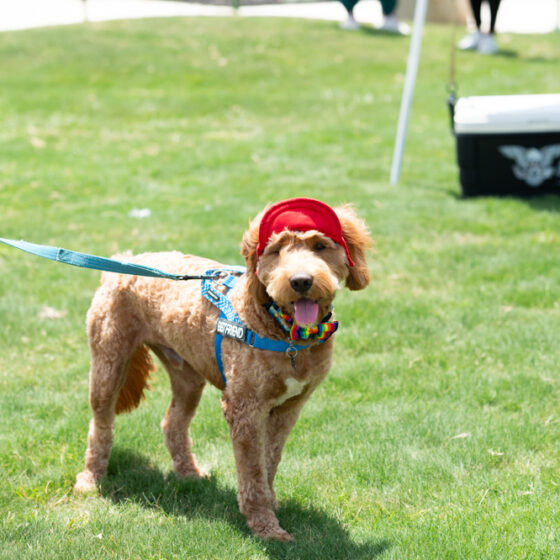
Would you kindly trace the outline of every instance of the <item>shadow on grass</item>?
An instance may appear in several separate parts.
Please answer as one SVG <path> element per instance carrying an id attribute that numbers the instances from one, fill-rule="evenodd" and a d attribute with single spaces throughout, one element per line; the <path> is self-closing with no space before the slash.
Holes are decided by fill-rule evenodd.
<path id="1" fill-rule="evenodd" d="M 556 195 L 541 195 L 543 196 L 534 197 L 527 199 L 527 203 L 533 210 L 545 212 L 560 212 L 560 196 Z"/>
<path id="2" fill-rule="evenodd" d="M 510 49 L 499 48 L 499 50 L 495 53 L 492 56 L 504 58 L 509 59 L 515 58 L 519 58 L 519 55 L 517 51 Z"/>
<path id="3" fill-rule="evenodd" d="M 540 195 L 537 191 L 534 195 L 522 196 L 515 196 L 511 194 L 484 194 L 463 196 L 461 193 L 451 189 L 444 189 L 449 196 L 458 200 L 472 201 L 487 199 L 491 199 L 504 200 L 508 199 L 517 201 L 525 204 L 535 211 L 543 212 L 560 213 L 560 195 L 545 193 Z"/>
<path id="4" fill-rule="evenodd" d="M 154 466 L 143 456 L 132 451 L 116 447 L 112 451 L 108 474 L 101 483 L 101 494 L 116 503 L 131 501 L 144 507 L 162 510 L 168 514 L 194 519 L 201 518 L 225 521 L 240 533 L 253 539 L 238 508 L 236 490 L 221 485 L 214 476 L 204 480 L 179 479 L 173 473 L 165 474 Z M 281 504 L 278 514 L 281 525 L 293 534 L 296 540 L 290 543 L 264 542 L 268 556 L 273 559 L 310 558 L 368 560 L 380 555 L 391 546 L 387 541 L 380 539 L 358 544 L 353 541 L 337 520 L 326 512 L 303 506 L 292 499 Z"/>
<path id="5" fill-rule="evenodd" d="M 396 39 L 400 40 L 404 39 L 408 39 L 408 36 L 393 32 L 391 32 L 376 28 L 372 26 L 366 25 L 361 24 L 358 31 L 366 35 L 381 37 L 391 39 Z"/>

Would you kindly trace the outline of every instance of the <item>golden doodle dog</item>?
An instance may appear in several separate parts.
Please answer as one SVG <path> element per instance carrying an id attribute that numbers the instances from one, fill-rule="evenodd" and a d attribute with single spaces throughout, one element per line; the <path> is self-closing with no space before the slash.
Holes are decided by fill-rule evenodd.
<path id="1" fill-rule="evenodd" d="M 333 298 L 343 282 L 351 291 L 366 288 L 370 279 L 364 255 L 371 242 L 366 225 L 348 205 L 334 209 L 315 199 L 297 198 L 273 204 L 254 219 L 242 239 L 241 252 L 246 262 L 246 271 L 212 272 L 213 279 L 199 283 L 105 273 L 86 318 L 91 355 L 90 400 L 93 416 L 90 424 L 84 471 L 77 476 L 75 491 L 91 491 L 106 473 L 112 444 L 114 415 L 137 408 L 154 366 L 148 350 L 154 351 L 171 376 L 172 401 L 161 424 L 177 476 L 205 477 L 192 454 L 189 426 L 207 382 L 222 390 L 222 409 L 230 429 L 237 471 L 239 507 L 253 533 L 261 538 L 289 540 L 293 537 L 280 526 L 274 511 L 277 506 L 273 485 L 284 444 L 305 402 L 328 373 L 331 364 L 336 323 L 332 310 Z M 129 261 L 185 274 L 199 274 L 229 268 L 204 258 L 172 252 L 130 256 Z"/>

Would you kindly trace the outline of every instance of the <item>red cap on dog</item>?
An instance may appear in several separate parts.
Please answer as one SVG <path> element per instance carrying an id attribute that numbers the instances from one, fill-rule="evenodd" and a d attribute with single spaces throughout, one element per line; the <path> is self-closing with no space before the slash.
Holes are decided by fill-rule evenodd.
<path id="1" fill-rule="evenodd" d="M 294 231 L 302 231 L 317 230 L 344 248 L 350 267 L 354 265 L 344 238 L 341 225 L 337 215 L 331 207 L 321 201 L 309 198 L 292 198 L 274 204 L 266 211 L 261 220 L 259 231 L 259 242 L 257 248 L 257 257 L 261 256 L 272 234 L 281 232 L 285 230 Z"/>

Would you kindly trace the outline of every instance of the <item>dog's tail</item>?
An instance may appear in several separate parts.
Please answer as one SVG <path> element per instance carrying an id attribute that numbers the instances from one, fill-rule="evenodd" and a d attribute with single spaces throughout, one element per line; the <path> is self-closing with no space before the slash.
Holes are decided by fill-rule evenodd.
<path id="1" fill-rule="evenodd" d="M 127 376 L 124 384 L 120 391 L 116 405 L 116 413 L 129 412 L 137 408 L 144 395 L 144 391 L 149 388 L 148 382 L 150 374 L 157 369 L 146 345 L 141 345 L 135 351 L 131 357 L 127 365 Z"/>

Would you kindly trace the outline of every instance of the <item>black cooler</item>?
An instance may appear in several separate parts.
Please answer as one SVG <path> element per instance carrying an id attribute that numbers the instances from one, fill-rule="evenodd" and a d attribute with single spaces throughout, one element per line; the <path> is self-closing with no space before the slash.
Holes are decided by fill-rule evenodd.
<path id="1" fill-rule="evenodd" d="M 541 94 L 536 95 L 486 96 L 460 98 L 455 107 L 453 125 L 455 134 L 461 187 L 464 196 L 489 195 L 530 196 L 553 193 L 560 194 L 560 94 Z"/>

